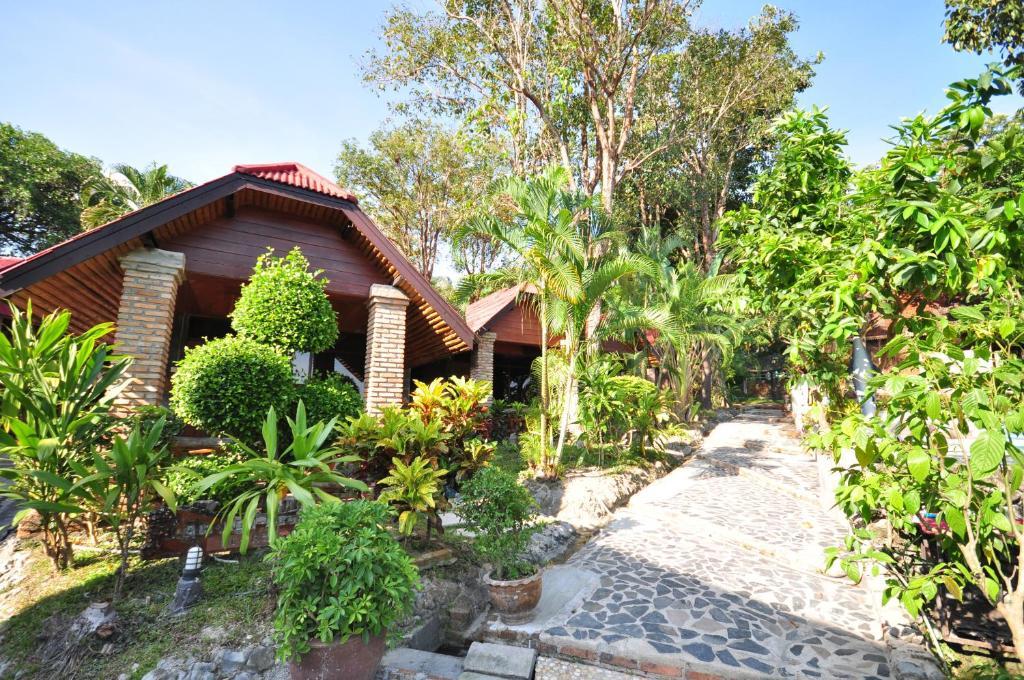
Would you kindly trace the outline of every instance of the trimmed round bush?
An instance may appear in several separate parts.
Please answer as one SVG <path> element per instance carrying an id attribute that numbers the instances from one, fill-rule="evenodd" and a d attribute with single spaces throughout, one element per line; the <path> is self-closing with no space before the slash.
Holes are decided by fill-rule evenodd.
<path id="1" fill-rule="evenodd" d="M 232 327 L 239 336 L 272 346 L 288 354 L 298 351 L 315 353 L 323 351 L 334 346 L 338 336 L 336 315 L 325 292 L 327 280 L 321 277 L 322 271 L 309 271 L 309 263 L 297 246 L 282 258 L 275 257 L 272 250 L 260 257 L 248 282 L 242 286 L 240 297 L 231 315 Z"/>
<path id="2" fill-rule="evenodd" d="M 183 421 L 212 435 L 231 435 L 248 442 L 256 440 L 269 409 L 272 405 L 279 414 L 286 413 L 293 400 L 295 390 L 290 359 L 269 346 L 236 336 L 226 336 L 187 350 L 172 379 L 170 407 Z"/>
<path id="3" fill-rule="evenodd" d="M 348 417 L 357 415 L 362 411 L 363 401 L 356 387 L 342 375 L 335 373 L 313 376 L 303 385 L 298 388 L 298 399 L 302 400 L 305 405 L 308 423 L 327 422 L 333 418 L 337 418 L 339 423 L 345 422 Z"/>

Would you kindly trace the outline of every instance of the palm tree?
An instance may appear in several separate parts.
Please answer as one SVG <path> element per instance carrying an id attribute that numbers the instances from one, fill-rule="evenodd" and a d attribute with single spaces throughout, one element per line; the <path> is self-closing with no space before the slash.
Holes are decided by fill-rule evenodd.
<path id="1" fill-rule="evenodd" d="M 113 165 L 110 173 L 95 180 L 83 193 L 83 209 L 81 220 L 84 227 L 90 229 L 114 220 L 125 214 L 155 203 L 170 195 L 194 186 L 186 180 L 170 174 L 167 165 L 158 166 L 154 163 L 143 170 L 124 164 Z"/>
<path id="2" fill-rule="evenodd" d="M 654 380 L 659 385 L 668 384 L 676 394 L 680 410 L 685 413 L 691 402 L 695 379 L 705 355 L 716 353 L 725 362 L 740 339 L 741 329 L 737 317 L 729 312 L 723 303 L 729 299 L 736 280 L 730 275 L 706 275 L 692 262 L 684 261 L 674 264 L 664 257 L 659 261 L 649 260 L 655 267 L 656 275 L 642 278 L 612 308 L 606 331 L 637 334 L 646 354 L 655 357 Z"/>
<path id="3" fill-rule="evenodd" d="M 569 178 L 565 168 L 553 166 L 538 175 L 524 179 L 513 177 L 502 180 L 496 186 L 497 191 L 514 205 L 517 214 L 507 223 L 492 215 L 481 215 L 465 223 L 455 230 L 453 240 L 457 243 L 472 236 L 488 238 L 507 247 L 513 255 L 512 263 L 497 271 L 466 278 L 460 287 L 460 293 L 464 298 L 470 290 L 500 286 L 530 284 L 539 315 L 541 330 L 541 380 L 540 391 L 541 467 L 544 474 L 552 473 L 555 467 L 548 453 L 551 439 L 549 431 L 550 413 L 550 399 L 547 356 L 551 324 L 550 311 L 555 300 L 577 299 L 584 285 L 578 268 L 571 262 L 585 259 L 588 240 L 581 230 L 594 206 L 593 199 L 566 190 Z"/>
<path id="4" fill-rule="evenodd" d="M 613 250 L 622 234 L 609 226 L 598 197 L 568 191 L 568 173 L 562 167 L 551 167 L 538 176 L 526 179 L 511 178 L 502 183 L 501 190 L 516 205 L 517 215 L 511 223 L 504 223 L 492 216 L 479 217 L 457 230 L 457 240 L 469 235 L 488 237 L 507 246 L 515 256 L 513 265 L 464 283 L 465 287 L 514 282 L 533 284 L 542 329 L 541 366 L 541 458 L 545 473 L 551 473 L 561 459 L 570 418 L 575 406 L 572 396 L 576 386 L 575 371 L 580 353 L 593 346 L 594 334 L 602 302 L 616 283 L 640 271 L 653 271 L 646 260 L 631 254 L 619 254 Z M 559 402 L 561 412 L 557 447 L 553 458 L 548 456 L 550 411 L 548 340 L 549 335 L 560 335 L 567 368 L 561 387 L 564 391 Z"/>
<path id="5" fill-rule="evenodd" d="M 552 315 L 553 327 L 561 331 L 568 367 L 562 402 L 562 411 L 555 460 L 560 461 L 563 451 L 570 418 L 573 410 L 572 395 L 577 386 L 575 378 L 577 362 L 582 351 L 596 349 L 594 329 L 603 302 L 614 285 L 638 273 L 654 274 L 655 269 L 648 260 L 631 253 L 609 253 L 599 246 L 586 249 L 587 256 L 577 259 L 569 259 L 567 263 L 575 272 L 573 277 L 579 279 L 580 285 L 573 295 L 557 298 L 552 305 Z M 608 232 L 594 234 L 593 246 L 607 239 Z"/>

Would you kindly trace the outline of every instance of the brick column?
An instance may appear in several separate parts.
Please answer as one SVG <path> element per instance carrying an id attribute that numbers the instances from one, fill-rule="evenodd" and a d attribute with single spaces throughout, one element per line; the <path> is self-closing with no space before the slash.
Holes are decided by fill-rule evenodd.
<path id="1" fill-rule="evenodd" d="M 400 406 L 404 401 L 405 368 L 406 310 L 409 303 L 408 297 L 396 287 L 375 283 L 371 287 L 368 301 L 369 315 L 366 345 L 365 382 L 365 405 L 368 413 L 377 414 L 384 406 L 393 405 Z"/>
<path id="2" fill-rule="evenodd" d="M 164 403 L 167 369 L 177 291 L 184 276 L 185 254 L 142 247 L 123 256 L 119 259 L 123 270 L 123 286 L 118 315 L 115 337 L 118 344 L 117 351 L 135 357 L 125 375 L 131 381 L 115 402 L 116 406 L 129 407 Z"/>
<path id="3" fill-rule="evenodd" d="M 496 332 L 486 332 L 477 335 L 475 347 L 471 358 L 470 379 L 487 382 L 491 386 L 492 394 L 488 401 L 493 400 L 494 360 L 494 346 L 496 338 Z"/>

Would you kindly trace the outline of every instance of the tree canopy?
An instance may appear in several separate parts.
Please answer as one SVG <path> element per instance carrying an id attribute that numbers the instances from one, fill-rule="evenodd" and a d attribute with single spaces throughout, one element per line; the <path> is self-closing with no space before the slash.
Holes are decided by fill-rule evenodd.
<path id="1" fill-rule="evenodd" d="M 368 146 L 362 147 L 352 140 L 344 142 L 334 170 L 339 183 L 360 195 L 361 204 L 403 252 L 428 279 L 432 277 L 442 243 L 456 225 L 467 218 L 493 178 L 496 167 L 494 157 L 483 153 L 463 137 L 434 123 L 415 120 L 390 128 L 379 129 L 370 135 Z M 457 251 L 455 260 L 467 271 L 483 271 L 491 266 L 500 253 L 481 241 L 475 240 L 467 243 Z"/>
<path id="2" fill-rule="evenodd" d="M 99 176 L 101 168 L 100 161 L 61 149 L 42 134 L 26 131 L 7 123 L 0 123 L 0 254 L 27 255 L 66 239 L 80 231 L 80 197 L 85 187 Z"/>
<path id="3" fill-rule="evenodd" d="M 1003 57 L 1005 67 L 1024 66 L 1024 3 L 1002 0 L 947 0 L 944 41 L 951 44 L 955 49 L 980 53 L 990 50 L 998 51 Z M 1024 94 L 1024 73 L 1018 76 L 1019 93 Z"/>

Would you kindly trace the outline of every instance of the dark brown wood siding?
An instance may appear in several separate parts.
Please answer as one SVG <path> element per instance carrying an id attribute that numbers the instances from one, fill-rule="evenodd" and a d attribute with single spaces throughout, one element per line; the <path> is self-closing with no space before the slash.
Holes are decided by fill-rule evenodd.
<path id="1" fill-rule="evenodd" d="M 272 247 L 281 256 L 297 244 L 315 269 L 322 269 L 328 281 L 327 292 L 336 296 L 365 298 L 369 293 L 370 286 L 376 283 L 391 284 L 390 280 L 339 227 L 254 207 L 241 207 L 233 217 L 220 217 L 190 231 L 160 242 L 160 248 L 185 253 L 186 272 L 245 281 L 251 273 L 257 258 Z"/>
<path id="2" fill-rule="evenodd" d="M 517 304 L 494 319 L 487 326 L 487 330 L 495 332 L 499 342 L 522 344 L 540 347 L 541 341 L 541 328 L 537 314 L 532 309 L 521 304 Z"/>

